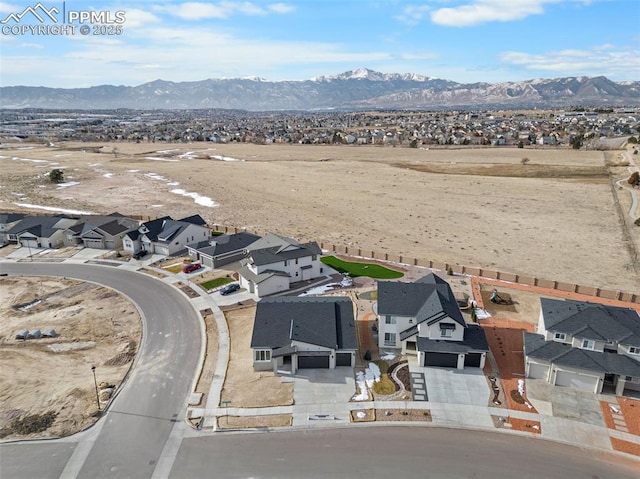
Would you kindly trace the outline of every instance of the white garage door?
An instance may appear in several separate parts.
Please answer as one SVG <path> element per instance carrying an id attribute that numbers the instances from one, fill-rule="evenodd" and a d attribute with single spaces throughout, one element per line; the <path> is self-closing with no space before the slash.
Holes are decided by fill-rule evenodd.
<path id="1" fill-rule="evenodd" d="M 529 373 L 528 377 L 535 379 L 547 379 L 548 372 L 549 366 L 535 363 L 530 363 L 529 368 Z"/>
<path id="2" fill-rule="evenodd" d="M 594 393 L 596 390 L 599 378 L 595 376 L 583 375 L 571 372 L 561 371 L 557 371 L 556 380 L 556 385 L 573 387 L 584 391 Z"/>

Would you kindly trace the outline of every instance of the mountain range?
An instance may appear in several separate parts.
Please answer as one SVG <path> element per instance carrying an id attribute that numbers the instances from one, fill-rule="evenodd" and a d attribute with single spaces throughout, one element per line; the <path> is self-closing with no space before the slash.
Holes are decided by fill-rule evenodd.
<path id="1" fill-rule="evenodd" d="M 603 76 L 593 77 L 570 77 L 551 79 L 538 79 L 516 82 L 467 84 L 415 74 L 380 73 L 366 68 L 361 68 L 333 76 L 323 76 L 303 81 L 269 81 L 259 78 L 210 79 L 191 82 L 175 82 L 158 80 L 136 86 L 123 86 L 103 85 L 86 88 L 57 88 L 18 86 L 0 87 L 1 108 L 90 109 L 201 109 L 218 108 L 257 111 L 290 110 L 420 109 L 482 109 L 547 107 L 640 105 L 640 81 L 614 82 Z"/>

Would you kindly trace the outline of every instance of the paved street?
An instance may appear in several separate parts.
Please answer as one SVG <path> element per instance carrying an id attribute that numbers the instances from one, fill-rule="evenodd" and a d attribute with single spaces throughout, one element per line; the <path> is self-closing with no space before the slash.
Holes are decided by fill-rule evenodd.
<path id="1" fill-rule="evenodd" d="M 199 363 L 201 325 L 196 310 L 213 307 L 217 321 L 224 321 L 211 294 L 188 300 L 171 285 L 177 280 L 170 276 L 161 281 L 135 271 L 141 263 L 129 263 L 114 267 L 73 264 L 92 260 L 85 256 L 62 263 L 1 262 L 2 272 L 13 273 L 63 275 L 98 282 L 125 292 L 144 312 L 144 338 L 137 364 L 104 418 L 87 431 L 59 440 L 0 445 L 0 469 L 2 479 L 101 477 L 181 478 L 206 477 L 215 469 L 217 477 L 384 477 L 416 475 L 420 477 L 537 477 L 587 477 L 616 478 L 635 477 L 639 462 L 625 456 L 611 454 L 607 428 L 589 415 L 584 419 L 567 404 L 571 417 L 559 401 L 555 412 L 541 400 L 540 416 L 534 415 L 542 422 L 542 438 L 518 435 L 510 431 L 496 432 L 490 415 L 505 415 L 505 409 L 487 407 L 488 387 L 483 375 L 448 369 L 410 367 L 423 375 L 429 401 L 409 401 L 405 408 L 430 408 L 433 421 L 424 428 L 391 422 L 389 426 L 349 425 L 348 418 L 350 409 L 398 407 L 396 403 L 382 401 L 355 403 L 347 401 L 355 391 L 353 369 L 302 370 L 294 381 L 295 404 L 284 411 L 233 410 L 238 415 L 288 412 L 294 416 L 292 429 L 256 432 L 196 432 L 184 423 L 186 404 Z M 212 405 L 217 405 L 225 374 L 228 337 L 224 327 L 220 331 L 220 356 L 211 390 Z M 215 406 L 206 406 L 210 422 L 219 411 Z M 586 401 L 583 410 L 593 410 L 593 401 Z M 531 417 L 531 413 L 510 414 L 514 417 Z M 331 461 L 322 460 L 329 453 Z"/>
<path id="2" fill-rule="evenodd" d="M 409 427 L 353 427 L 346 428 L 253 434 L 226 434 L 184 440 L 169 478 L 176 479 L 206 477 L 279 479 L 347 478 L 383 479 L 413 477 L 420 478 L 553 479 L 592 478 L 612 479 L 637 478 L 638 464 L 622 459 L 573 447 L 513 435 L 449 429 Z"/>

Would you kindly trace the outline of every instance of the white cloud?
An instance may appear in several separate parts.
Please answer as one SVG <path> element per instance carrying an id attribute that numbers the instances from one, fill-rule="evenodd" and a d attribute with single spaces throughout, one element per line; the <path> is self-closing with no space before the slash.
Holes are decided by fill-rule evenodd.
<path id="1" fill-rule="evenodd" d="M 295 11 L 295 7 L 294 6 L 283 3 L 275 3 L 267 6 L 268 10 L 274 13 L 281 14 L 286 14 Z"/>
<path id="2" fill-rule="evenodd" d="M 627 47 L 615 47 L 609 44 L 603 44 L 586 50 L 568 49 L 552 52 L 537 54 L 510 51 L 502 53 L 500 57 L 501 61 L 507 64 L 523 67 L 527 70 L 546 72 L 553 72 L 557 74 L 576 76 L 574 75 L 597 76 L 602 75 L 615 78 L 635 78 L 640 70 L 640 50 Z"/>
<path id="3" fill-rule="evenodd" d="M 26 43 L 26 42 L 18 45 L 19 47 L 24 48 L 29 48 L 42 49 L 45 47 L 41 44 L 33 43 Z"/>
<path id="4" fill-rule="evenodd" d="M 41 79 L 43 70 L 48 72 L 46 80 L 48 87 L 80 87 L 101 84 L 118 84 L 136 85 L 160 78 L 169 81 L 191 81 L 209 78 L 262 76 L 270 80 L 297 79 L 287 74 L 288 69 L 295 66 L 297 70 L 303 70 L 305 65 L 343 64 L 347 70 L 353 65 L 369 65 L 384 61 L 391 62 L 395 56 L 383 51 L 365 52 L 352 51 L 337 43 L 293 41 L 268 41 L 262 38 L 243 38 L 220 31 L 203 28 L 173 28 L 154 25 L 145 28 L 139 28 L 126 37 L 74 37 L 73 49 L 59 57 L 3 55 L 3 85 L 24 84 L 24 78 L 30 78 L 33 85 Z M 269 76 L 272 71 L 276 77 Z"/>
<path id="5" fill-rule="evenodd" d="M 417 5 L 412 5 L 404 8 L 401 15 L 396 16 L 395 18 L 400 21 L 408 25 L 417 25 L 423 18 L 431 9 L 431 7 L 427 5 L 415 6 Z"/>
<path id="6" fill-rule="evenodd" d="M 124 24 L 125 32 L 127 28 L 136 28 L 142 26 L 147 26 L 158 23 L 161 21 L 157 16 L 147 11 L 138 9 L 131 9 L 127 8 L 125 11 L 125 22 Z"/>
<path id="7" fill-rule="evenodd" d="M 498 21 L 503 22 L 518 20 L 525 18 L 531 15 L 545 13 L 543 8 L 545 4 L 558 2 L 558 0 L 477 0 L 470 3 L 454 7 L 441 8 L 431 12 L 431 19 L 433 23 L 445 26 L 463 27 Z"/>
<path id="8" fill-rule="evenodd" d="M 0 13 L 5 14 L 15 13 L 19 13 L 26 7 L 24 6 L 19 6 L 14 4 L 10 4 L 6 2 L 0 2 Z"/>
<path id="9" fill-rule="evenodd" d="M 242 2 L 222 1 L 216 4 L 200 2 L 189 2 L 178 4 L 158 5 L 152 8 L 156 11 L 173 15 L 186 20 L 198 20 L 212 18 L 225 19 L 233 15 L 241 14 L 239 15 L 257 16 L 266 15 L 270 13 L 283 14 L 289 13 L 295 10 L 294 7 L 284 3 L 279 3 L 269 4 L 264 8 L 251 2 Z"/>

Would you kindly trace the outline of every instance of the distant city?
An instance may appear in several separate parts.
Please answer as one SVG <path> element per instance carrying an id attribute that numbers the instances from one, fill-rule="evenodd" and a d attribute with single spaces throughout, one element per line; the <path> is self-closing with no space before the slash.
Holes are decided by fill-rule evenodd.
<path id="1" fill-rule="evenodd" d="M 250 112 L 238 110 L 55 110 L 24 109 L 18 110 L 0 110 L 0 141 L 18 140 L 104 142 L 206 142 L 217 143 L 373 145 L 421 148 L 451 145 L 524 147 L 534 145 L 598 148 L 605 149 L 605 139 L 637 135 L 640 128 L 640 107 L 561 110 L 477 111 L 433 111 L 285 112 Z"/>

